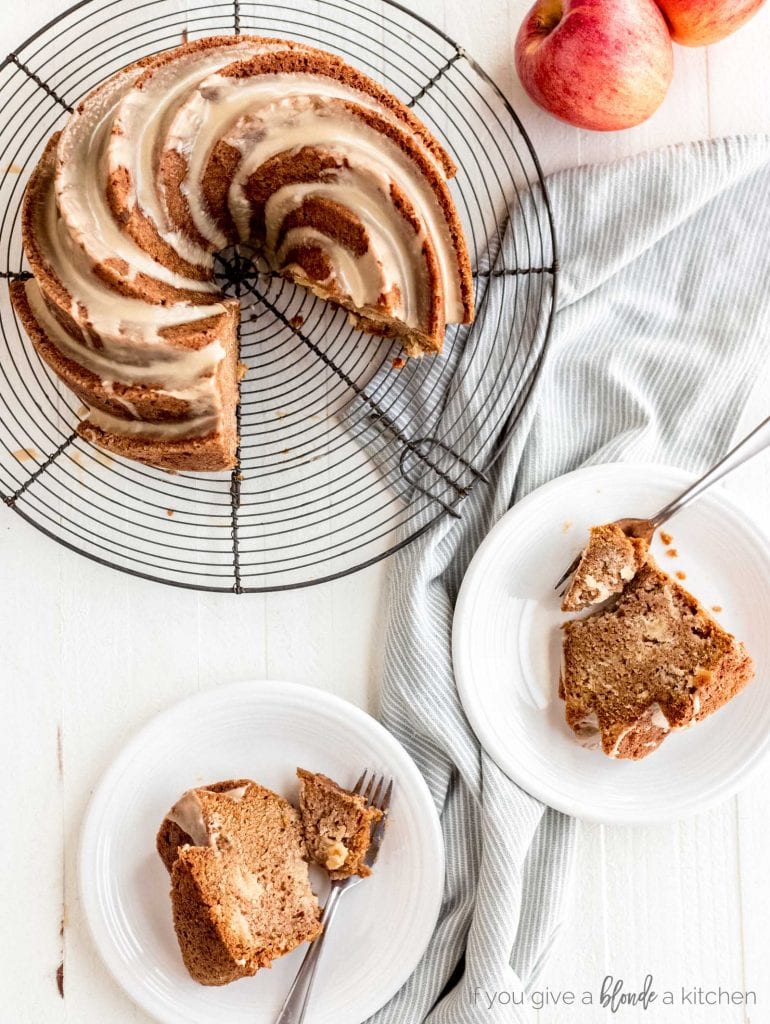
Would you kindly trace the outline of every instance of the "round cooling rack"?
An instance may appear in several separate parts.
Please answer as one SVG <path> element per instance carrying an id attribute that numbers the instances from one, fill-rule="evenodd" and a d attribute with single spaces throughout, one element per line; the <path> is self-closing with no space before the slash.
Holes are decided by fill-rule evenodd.
<path id="1" fill-rule="evenodd" d="M 6 286 L 0 286 L 0 493 L 6 504 L 47 535 L 94 560 L 138 576 L 183 587 L 240 593 L 299 587 L 340 576 L 370 564 L 417 537 L 444 515 L 461 516 L 463 500 L 473 487 L 486 486 L 486 473 L 508 440 L 532 389 L 544 356 L 554 307 L 557 259 L 551 210 L 537 157 L 514 111 L 484 71 L 444 33 L 390 0 L 235 0 L 84 0 L 34 34 L 0 65 L 0 276 L 8 281 L 28 276 L 19 232 L 23 189 L 45 144 L 81 99 L 102 80 L 137 59 L 203 36 L 245 33 L 292 38 L 338 53 L 402 98 L 443 141 L 459 167 L 451 186 L 466 233 L 474 273 L 477 313 L 474 325 L 449 327 L 441 357 L 404 361 L 397 346 L 360 334 L 344 314 L 273 274 L 245 247 L 216 255 L 217 276 L 225 290 L 242 299 L 241 358 L 249 369 L 241 386 L 239 468 L 231 474 L 169 474 L 104 454 L 77 435 L 81 404 L 42 364 L 14 316 Z"/>

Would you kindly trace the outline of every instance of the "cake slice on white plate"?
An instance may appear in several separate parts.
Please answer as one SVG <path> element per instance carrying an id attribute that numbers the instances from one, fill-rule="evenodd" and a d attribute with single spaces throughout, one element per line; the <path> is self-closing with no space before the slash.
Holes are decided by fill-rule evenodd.
<path id="1" fill-rule="evenodd" d="M 707 612 L 692 595 L 648 558 L 613 604 L 586 617 L 565 622 L 560 694 L 565 701 L 566 720 L 584 746 L 598 748 L 611 758 L 642 759 L 654 751 L 672 731 L 688 727 L 709 716 L 738 694 L 754 675 L 754 665 L 746 649 Z"/>

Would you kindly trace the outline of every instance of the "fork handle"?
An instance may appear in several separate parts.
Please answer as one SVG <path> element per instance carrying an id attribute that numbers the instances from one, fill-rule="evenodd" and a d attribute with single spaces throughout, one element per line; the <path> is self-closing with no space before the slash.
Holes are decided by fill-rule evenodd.
<path id="1" fill-rule="evenodd" d="M 324 942 L 335 913 L 343 889 L 336 886 L 332 886 L 322 913 L 323 931 L 311 944 L 307 952 L 276 1020 L 274 1024 L 301 1024 L 304 1020 Z"/>
<path id="2" fill-rule="evenodd" d="M 770 445 L 770 416 L 763 421 L 748 435 L 735 446 L 727 455 L 681 494 L 657 513 L 651 521 L 656 529 L 702 494 L 707 489 Z"/>

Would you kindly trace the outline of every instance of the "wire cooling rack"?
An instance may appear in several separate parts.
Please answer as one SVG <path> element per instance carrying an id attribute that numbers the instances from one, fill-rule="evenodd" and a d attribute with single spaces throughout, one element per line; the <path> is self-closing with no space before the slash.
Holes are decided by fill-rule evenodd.
<path id="1" fill-rule="evenodd" d="M 20 238 L 20 210 L 24 187 L 46 141 L 82 97 L 110 74 L 139 58 L 205 35 L 251 33 L 296 39 L 336 52 L 402 97 L 445 143 L 460 167 L 452 187 L 467 235 L 478 295 L 476 324 L 449 328 L 441 358 L 403 361 L 397 348 L 354 331 L 343 314 L 268 272 L 256 255 L 241 248 L 217 256 L 218 279 L 242 304 L 241 355 L 249 370 L 241 387 L 239 468 L 231 474 L 169 474 L 101 453 L 78 436 L 79 404 L 39 360 L 10 307 L 7 287 L 0 286 L 0 489 L 4 502 L 49 537 L 105 565 L 145 578 L 184 587 L 239 593 L 286 589 L 335 578 L 372 563 L 419 536 L 442 516 L 462 516 L 462 503 L 472 488 L 486 485 L 488 470 L 506 443 L 527 401 L 544 356 L 555 300 L 557 260 L 552 215 L 537 158 L 517 115 L 488 76 L 460 46 L 423 19 L 388 0 L 286 0 L 199 2 L 192 0 L 83 0 L 33 35 L 0 65 L 0 277 L 11 280 L 27 276 Z M 496 359 L 477 342 L 483 329 L 494 337 Z M 461 394 L 470 417 L 446 416 Z M 510 217 L 514 227 L 503 250 L 500 245 Z"/>

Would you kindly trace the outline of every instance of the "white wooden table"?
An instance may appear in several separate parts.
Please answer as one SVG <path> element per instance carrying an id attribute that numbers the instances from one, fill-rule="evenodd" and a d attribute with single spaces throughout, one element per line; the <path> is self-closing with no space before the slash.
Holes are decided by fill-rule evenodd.
<path id="1" fill-rule="evenodd" d="M 0 922 L 0 1024 L 135 1024 L 148 1021 L 107 975 L 84 928 L 77 897 L 75 871 L 79 827 L 92 789 L 120 746 L 158 711 L 194 691 L 252 677 L 306 681 L 375 710 L 380 674 L 387 562 L 335 583 L 285 595 L 234 597 L 184 592 L 134 579 L 98 566 L 55 545 L 3 507 L 0 511 L 0 617 L 2 636 L 0 737 L 3 907 Z M 574 909 L 542 984 L 553 992 L 595 990 L 607 973 L 638 989 L 650 972 L 658 989 L 754 990 L 759 1007 L 731 1005 L 623 1010 L 613 1018 L 606 1009 L 549 1007 L 534 1016 L 541 1024 L 672 1021 L 682 1024 L 764 1024 L 770 1020 L 770 870 L 770 765 L 744 793 L 711 812 L 677 824 L 641 829 L 584 826 L 581 831 Z M 770 131 L 770 6 L 738 35 L 709 50 L 676 50 L 676 76 L 670 95 L 656 116 L 636 130 L 611 135 L 589 134 L 563 125 L 537 110 L 522 93 L 514 71 L 513 41 L 529 0 L 412 0 L 412 6 L 452 35 L 491 72 L 518 109 L 547 171 L 581 162 L 606 161 L 668 143 L 738 132 Z M 10 1 L 0 6 L 0 37 L 4 54 L 69 3 L 65 0 Z M 735 476 L 728 486 L 755 516 L 764 517 L 770 504 L 770 459 L 764 456 Z M 767 414 L 770 398 L 765 384 L 743 415 L 742 431 Z"/>

